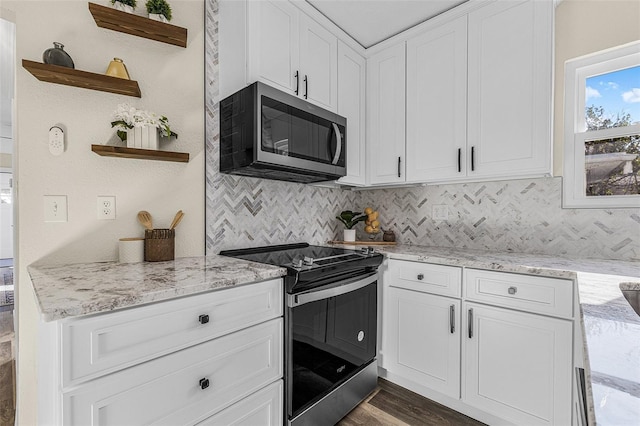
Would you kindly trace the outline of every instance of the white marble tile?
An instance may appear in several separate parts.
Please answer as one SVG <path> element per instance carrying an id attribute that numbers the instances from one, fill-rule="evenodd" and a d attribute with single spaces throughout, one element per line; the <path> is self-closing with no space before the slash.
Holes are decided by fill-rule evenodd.
<path id="1" fill-rule="evenodd" d="M 147 262 L 126 264 L 113 262 L 106 262 L 66 265 L 30 265 L 28 269 L 39 306 L 43 321 L 49 321 L 70 317 L 104 312 L 178 297 L 281 277 L 287 272 L 283 268 L 221 256 L 211 256 L 182 258 L 166 262 Z"/>

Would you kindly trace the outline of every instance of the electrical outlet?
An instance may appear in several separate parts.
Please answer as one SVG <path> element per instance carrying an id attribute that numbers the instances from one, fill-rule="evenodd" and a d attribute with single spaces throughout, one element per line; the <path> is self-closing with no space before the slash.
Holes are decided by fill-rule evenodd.
<path id="1" fill-rule="evenodd" d="M 446 205 L 434 205 L 432 209 L 432 218 L 435 220 L 447 220 L 449 211 L 448 210 L 448 206 Z"/>
<path id="2" fill-rule="evenodd" d="M 114 220 L 116 217 L 116 202 L 115 196 L 97 196 L 97 216 L 98 220 Z"/>

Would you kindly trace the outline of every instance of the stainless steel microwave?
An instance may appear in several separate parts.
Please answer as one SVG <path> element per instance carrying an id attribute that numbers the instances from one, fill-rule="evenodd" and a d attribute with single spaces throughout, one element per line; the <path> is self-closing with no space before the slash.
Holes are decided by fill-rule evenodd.
<path id="1" fill-rule="evenodd" d="M 260 82 L 256 82 L 228 97 L 220 102 L 220 172 L 229 174 L 305 183 L 311 183 L 338 179 L 346 174 L 346 118 L 311 104 L 301 99 L 273 88 Z"/>

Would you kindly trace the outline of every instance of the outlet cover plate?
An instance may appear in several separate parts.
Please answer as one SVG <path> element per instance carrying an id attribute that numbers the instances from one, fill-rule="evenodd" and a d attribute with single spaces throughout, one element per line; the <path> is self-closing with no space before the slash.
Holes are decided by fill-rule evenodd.
<path id="1" fill-rule="evenodd" d="M 97 196 L 97 216 L 98 220 L 116 220 L 116 196 Z"/>

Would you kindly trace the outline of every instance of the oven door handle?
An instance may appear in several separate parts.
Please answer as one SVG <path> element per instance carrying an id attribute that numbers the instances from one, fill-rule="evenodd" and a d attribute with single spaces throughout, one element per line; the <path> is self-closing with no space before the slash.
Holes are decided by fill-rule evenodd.
<path id="1" fill-rule="evenodd" d="M 287 296 L 287 304 L 289 308 L 291 308 L 315 301 L 326 299 L 358 290 L 377 281 L 377 272 L 373 274 L 355 281 L 347 280 L 342 284 L 339 283 L 331 288 L 290 295 Z"/>

